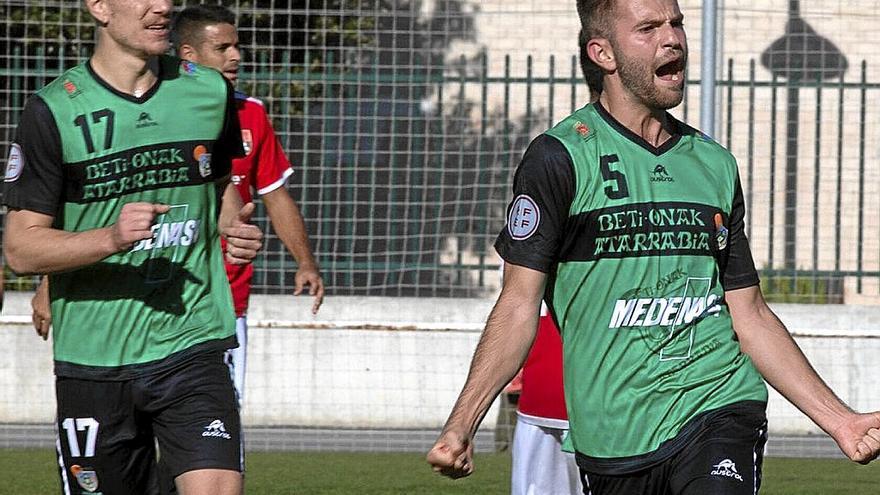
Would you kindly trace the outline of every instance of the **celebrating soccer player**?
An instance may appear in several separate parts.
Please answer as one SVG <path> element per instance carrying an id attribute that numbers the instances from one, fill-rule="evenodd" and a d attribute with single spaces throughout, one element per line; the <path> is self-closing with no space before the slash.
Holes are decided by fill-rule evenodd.
<path id="1" fill-rule="evenodd" d="M 577 0 L 582 29 L 581 44 L 592 66 L 589 72 L 602 75 L 600 100 L 575 112 L 532 142 L 516 172 L 506 226 L 495 244 L 505 263 L 504 285 L 475 352 L 467 381 L 428 459 L 436 471 L 455 478 L 473 472 L 473 435 L 493 399 L 519 368 L 534 337 L 541 300 L 545 298 L 562 332 L 566 400 L 570 425 L 570 443 L 582 475 L 584 493 L 595 495 L 653 495 L 756 494 L 760 486 L 763 447 L 766 439 L 766 381 L 826 431 L 850 459 L 866 464 L 880 453 L 880 413 L 858 414 L 847 407 L 818 376 L 785 328 L 764 302 L 744 228 L 744 204 L 735 160 L 725 148 L 667 113 L 682 101 L 688 52 L 682 14 L 676 0 Z"/>

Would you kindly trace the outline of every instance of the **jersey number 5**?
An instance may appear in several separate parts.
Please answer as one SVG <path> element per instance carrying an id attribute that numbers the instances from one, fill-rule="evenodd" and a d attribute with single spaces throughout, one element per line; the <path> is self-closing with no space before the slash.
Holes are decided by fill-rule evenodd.
<path id="1" fill-rule="evenodd" d="M 92 121 L 93 124 L 98 124 L 101 120 L 105 120 L 104 140 L 103 147 L 104 150 L 110 149 L 112 145 L 114 122 L 114 112 L 106 108 L 91 113 Z M 81 114 L 75 118 L 73 122 L 76 126 L 80 127 L 83 137 L 87 152 L 90 154 L 95 152 L 95 146 L 92 137 L 88 121 L 85 114 Z"/>
<path id="2" fill-rule="evenodd" d="M 610 165 L 619 162 L 619 157 L 615 154 L 605 155 L 600 157 L 600 167 L 601 173 L 605 182 L 614 181 L 614 184 L 605 186 L 604 190 L 609 199 L 620 199 L 628 197 L 629 193 L 625 175 L 620 170 L 612 170 Z"/>

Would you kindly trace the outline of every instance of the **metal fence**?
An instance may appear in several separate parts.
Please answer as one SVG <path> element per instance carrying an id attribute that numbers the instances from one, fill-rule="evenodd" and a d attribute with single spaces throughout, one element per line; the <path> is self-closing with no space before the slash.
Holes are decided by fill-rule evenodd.
<path id="1" fill-rule="evenodd" d="M 444 2 L 429 16 L 409 2 L 360 2 L 333 7 L 280 9 L 242 2 L 236 4 L 248 63 L 240 80 L 247 91 L 264 98 L 296 171 L 288 187 L 302 208 L 330 294 L 484 296 L 497 288 L 497 257 L 491 244 L 503 224 L 511 176 L 529 140 L 588 100 L 575 57 L 550 57 L 539 64 L 519 53 L 501 57 L 494 51 L 451 57 L 456 42 L 473 35 L 472 17 L 462 7 L 467 2 Z M 872 220 L 878 210 L 877 121 L 868 105 L 880 86 L 868 78 L 867 62 L 855 63 L 832 78 L 757 77 L 756 60 L 749 61 L 747 74 L 732 59 L 719 80 L 721 128 L 717 138 L 738 156 L 748 208 L 748 234 L 770 298 L 799 302 L 842 302 L 845 295 L 880 295 L 880 225 Z M 45 2 L 42 7 L 54 13 L 58 27 L 55 40 L 28 38 L 33 21 L 24 16 L 24 37 L 16 39 L 13 11 L 32 12 L 20 2 L 6 2 L 2 42 L 5 58 L 0 73 L 4 100 L 0 125 L 3 148 L 9 143 L 24 98 L 88 53 L 88 22 L 71 2 Z M 255 291 L 262 294 L 289 292 L 296 264 L 272 234 L 256 263 Z M 698 107 L 698 81 L 691 79 L 685 102 L 675 114 L 692 123 Z M 11 278 L 11 286 L 26 288 L 32 280 Z M 268 221 L 260 208 L 257 221 L 271 234 Z"/>

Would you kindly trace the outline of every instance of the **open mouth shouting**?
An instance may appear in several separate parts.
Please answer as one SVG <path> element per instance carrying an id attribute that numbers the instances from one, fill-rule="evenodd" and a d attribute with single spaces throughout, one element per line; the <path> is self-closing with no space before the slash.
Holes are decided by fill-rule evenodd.
<path id="1" fill-rule="evenodd" d="M 655 71 L 655 76 L 662 81 L 669 83 L 674 86 L 679 86 L 684 84 L 684 59 L 679 57 L 662 64 Z"/>

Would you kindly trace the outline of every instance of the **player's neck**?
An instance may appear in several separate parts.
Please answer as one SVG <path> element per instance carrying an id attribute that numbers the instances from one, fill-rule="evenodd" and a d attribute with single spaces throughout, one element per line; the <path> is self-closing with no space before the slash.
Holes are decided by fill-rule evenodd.
<path id="1" fill-rule="evenodd" d="M 599 100 L 602 105 L 615 120 L 653 146 L 658 147 L 672 137 L 671 127 L 666 110 L 652 109 L 624 94 L 616 95 L 614 90 L 609 91 L 608 87 L 600 96 Z"/>
<path id="2" fill-rule="evenodd" d="M 91 66 L 95 73 L 108 84 L 120 92 L 139 97 L 148 91 L 157 82 L 159 69 L 159 56 L 145 56 L 133 54 L 114 46 L 98 43 L 90 61 Z"/>

